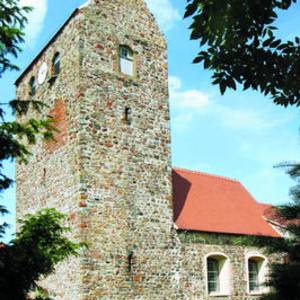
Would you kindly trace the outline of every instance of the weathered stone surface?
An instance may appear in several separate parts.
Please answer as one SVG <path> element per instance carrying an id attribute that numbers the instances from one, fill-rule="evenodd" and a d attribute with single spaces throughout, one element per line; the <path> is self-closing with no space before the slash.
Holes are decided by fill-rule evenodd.
<path id="1" fill-rule="evenodd" d="M 47 104 L 43 116 L 50 114 L 57 120 L 58 132 L 55 141 L 46 144 L 42 142 L 31 148 L 33 154 L 27 166 L 17 164 L 17 208 L 18 218 L 43 207 L 55 207 L 69 215 L 73 238 L 88 242 L 89 248 L 77 258 L 72 258 L 58 266 L 56 273 L 42 282 L 55 300 L 135 299 L 139 300 L 188 299 L 212 299 L 206 296 L 203 263 L 204 256 L 211 251 L 221 251 L 230 256 L 236 276 L 232 282 L 234 289 L 232 296 L 218 299 L 246 300 L 258 298 L 246 294 L 245 273 L 245 258 L 246 248 L 229 245 L 209 245 L 198 243 L 190 243 L 180 238 L 173 225 L 168 87 L 167 50 L 165 40 L 143 0 L 95 0 L 92 4 L 78 11 L 22 78 L 18 85 L 17 96 L 21 99 L 28 99 L 28 84 L 31 76 L 36 76 L 42 63 L 46 61 L 49 67 L 54 54 L 58 51 L 61 56 L 61 72 L 55 81 L 45 83 L 37 88 L 37 99 Z M 128 45 L 134 52 L 136 73 L 134 77 L 125 76 L 119 72 L 118 52 L 120 45 Z M 131 123 L 126 122 L 124 115 L 126 108 L 131 108 Z M 29 117 L 38 115 L 33 112 Z"/>

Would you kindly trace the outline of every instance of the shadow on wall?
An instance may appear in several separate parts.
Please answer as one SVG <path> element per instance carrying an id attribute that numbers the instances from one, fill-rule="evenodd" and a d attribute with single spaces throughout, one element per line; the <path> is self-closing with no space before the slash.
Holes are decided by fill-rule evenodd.
<path id="1" fill-rule="evenodd" d="M 174 222 L 176 223 L 177 220 L 180 215 L 183 208 L 187 199 L 187 196 L 189 192 L 191 185 L 191 184 L 188 180 L 177 173 L 175 169 L 172 172 L 173 193 L 173 208 Z"/>

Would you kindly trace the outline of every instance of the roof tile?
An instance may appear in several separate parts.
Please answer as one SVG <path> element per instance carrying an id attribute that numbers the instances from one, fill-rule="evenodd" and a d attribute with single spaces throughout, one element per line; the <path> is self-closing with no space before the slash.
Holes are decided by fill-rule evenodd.
<path id="1" fill-rule="evenodd" d="M 198 172 L 175 168 L 173 172 L 174 218 L 178 228 L 184 230 L 190 230 L 220 233 L 248 235 L 278 237 L 282 237 L 264 218 L 261 204 L 257 202 L 239 181 L 224 177 Z"/>

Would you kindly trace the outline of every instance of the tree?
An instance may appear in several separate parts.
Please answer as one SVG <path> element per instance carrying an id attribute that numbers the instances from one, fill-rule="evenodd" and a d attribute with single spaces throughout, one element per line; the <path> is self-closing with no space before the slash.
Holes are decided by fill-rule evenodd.
<path id="1" fill-rule="evenodd" d="M 16 239 L 12 241 L 9 245 L 3 245 L 0 249 L 0 299 L 20 300 L 27 299 L 27 296 L 30 291 L 42 290 L 38 287 L 37 281 L 52 273 L 56 264 L 63 260 L 71 255 L 76 255 L 82 245 L 71 242 L 65 235 L 71 229 L 63 225 L 66 220 L 65 216 L 54 209 L 45 209 L 33 215 L 28 215 L 25 220 L 21 223 L 21 228 Z"/>
<path id="2" fill-rule="evenodd" d="M 281 230 L 286 235 L 284 239 L 272 238 L 262 238 L 250 237 L 238 240 L 237 239 L 237 244 L 254 245 L 260 247 L 265 247 L 269 254 L 280 253 L 284 258 L 284 263 L 273 263 L 271 270 L 270 278 L 267 284 L 273 290 L 271 294 L 265 295 L 260 299 L 265 300 L 298 300 L 300 293 L 300 163 L 288 164 L 283 164 L 280 166 L 287 168 L 287 173 L 296 181 L 296 185 L 292 188 L 290 192 L 292 199 L 288 204 L 272 208 L 266 211 L 266 216 L 271 224 L 272 224 Z"/>
<path id="3" fill-rule="evenodd" d="M 223 95 L 227 88 L 236 89 L 238 84 L 242 85 L 245 90 L 249 88 L 260 91 L 265 95 L 270 95 L 274 102 L 283 106 L 294 105 L 300 106 L 300 38 L 296 37 L 294 41 L 283 41 L 277 38 L 275 34 L 277 29 L 273 24 L 277 17 L 277 10 L 286 10 L 298 0 L 247 0 L 243 1 L 235 0 L 187 0 L 188 3 L 184 17 L 194 16 L 191 26 L 191 39 L 198 40 L 202 48 L 193 63 L 203 62 L 205 68 L 213 71 L 213 84 L 218 84 Z"/>
<path id="4" fill-rule="evenodd" d="M 36 215 L 30 215 L 21 223 L 21 227 L 16 239 L 7 244 L 0 243 L 0 299 L 25 300 L 29 292 L 37 290 L 36 300 L 46 299 L 42 290 L 38 288 L 37 281 L 52 272 L 56 264 L 71 255 L 76 255 L 78 250 L 84 245 L 69 241 L 64 235 L 70 230 L 65 224 L 66 220 L 65 216 L 52 209 L 39 211 Z M 35 144 L 38 138 L 51 139 L 55 130 L 50 119 L 29 119 L 21 123 L 16 121 L 10 122 L 6 121 L 5 107 L 10 107 L 14 113 L 21 115 L 26 114 L 30 108 L 39 112 L 44 105 L 33 99 L 27 100 L 19 99 L 6 103 L 0 103 L 0 193 L 13 185 L 13 179 L 6 176 L 3 169 L 3 161 L 17 159 L 25 164 L 30 153 L 28 146 Z M 0 0 L 0 77 L 7 71 L 19 69 L 11 60 L 12 55 L 16 58 L 21 50 L 19 46 L 24 40 L 24 27 L 27 21 L 26 15 L 32 8 L 19 6 L 19 0 Z M 5 233 L 8 224 L 0 224 L 0 239 Z M 8 211 L 0 204 L 0 213 L 4 215 Z"/>
<path id="5" fill-rule="evenodd" d="M 21 50 L 19 46 L 20 43 L 24 42 L 24 33 L 22 30 L 27 22 L 25 14 L 31 11 L 31 7 L 20 7 L 18 1 L 19 0 L 0 0 L 0 21 L 1 19 L 0 28 L 0 78 L 4 72 L 8 70 L 18 70 L 18 67 L 14 64 L 13 64 L 9 58 L 12 54 L 15 58 Z"/>
<path id="6" fill-rule="evenodd" d="M 294 41 L 283 41 L 276 38 L 275 33 L 277 28 L 272 25 L 277 17 L 276 11 L 289 9 L 296 0 L 248 0 L 244 1 L 234 0 L 187 0 L 188 4 L 186 8 L 185 17 L 193 16 L 191 27 L 191 39 L 199 40 L 201 49 L 193 63 L 203 62 L 204 68 L 213 71 L 213 84 L 218 84 L 223 95 L 228 87 L 235 90 L 240 83 L 245 90 L 249 88 L 261 91 L 265 96 L 270 95 L 275 104 L 286 106 L 291 105 L 300 106 L 300 38 L 296 37 Z M 272 253 L 277 252 L 284 253 L 287 259 L 285 263 L 273 264 L 269 284 L 273 289 L 272 293 L 261 298 L 267 300 L 298 300 L 300 293 L 300 164 L 294 164 L 286 164 L 288 174 L 296 180 L 297 184 L 291 191 L 292 201 L 287 205 L 281 206 L 272 211 L 271 219 L 275 218 L 287 235 L 286 239 L 247 239 L 246 244 L 254 245 L 265 247 Z"/>
<path id="7" fill-rule="evenodd" d="M 300 293 L 300 163 L 295 163 L 293 164 L 282 164 L 283 167 L 287 168 L 287 173 L 296 181 L 296 185 L 292 188 L 290 192 L 292 200 L 289 204 L 280 206 L 275 209 L 272 209 L 272 214 L 271 219 L 275 219 L 277 224 L 281 224 L 282 228 L 287 234 L 286 238 L 277 243 L 267 243 L 268 250 L 273 253 L 277 252 L 286 254 L 286 259 L 285 263 L 277 263 L 272 265 L 272 271 L 268 285 L 276 289 L 271 298 L 262 298 L 266 300 L 279 300 L 283 299 L 290 300 L 298 300 Z"/>

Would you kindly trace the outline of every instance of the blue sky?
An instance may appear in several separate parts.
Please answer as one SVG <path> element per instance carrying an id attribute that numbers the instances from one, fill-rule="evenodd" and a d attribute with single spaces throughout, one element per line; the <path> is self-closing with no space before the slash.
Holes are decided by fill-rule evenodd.
<path id="1" fill-rule="evenodd" d="M 148 5 L 156 17 L 168 41 L 169 53 L 170 94 L 172 139 L 172 158 L 174 166 L 213 173 L 239 179 L 258 201 L 278 204 L 288 199 L 288 192 L 293 183 L 282 169 L 272 167 L 283 161 L 294 161 L 300 158 L 300 138 L 298 134 L 299 120 L 299 110 L 295 108 L 286 109 L 276 106 L 267 98 L 256 92 L 250 91 L 227 92 L 224 97 L 220 95 L 218 87 L 211 85 L 210 72 L 203 70 L 201 65 L 193 65 L 191 62 L 199 50 L 197 42 L 190 41 L 188 27 L 191 20 L 181 20 L 184 12 L 185 0 L 147 0 Z M 21 69 L 24 69 L 75 8 L 85 2 L 84 0 L 21 0 L 21 4 L 27 4 L 36 8 L 30 16 L 30 21 L 26 31 L 27 35 L 26 42 L 23 46 L 24 51 L 19 57 L 17 62 Z M 287 12 L 281 13 L 277 24 L 280 30 L 277 34 L 283 38 L 292 38 L 300 34 L 299 17 L 300 7 L 299 3 Z M 1 81 L 1 100 L 6 101 L 14 98 L 15 93 L 14 82 L 19 73 L 13 72 L 5 74 Z M 11 214 L 5 218 L 9 223 L 14 224 L 15 218 L 15 190 L 11 189 L 2 195 L 4 203 L 10 209 Z M 5 169 L 10 176 L 14 176 L 14 163 L 5 163 Z M 13 226 L 9 233 L 14 231 Z"/>

